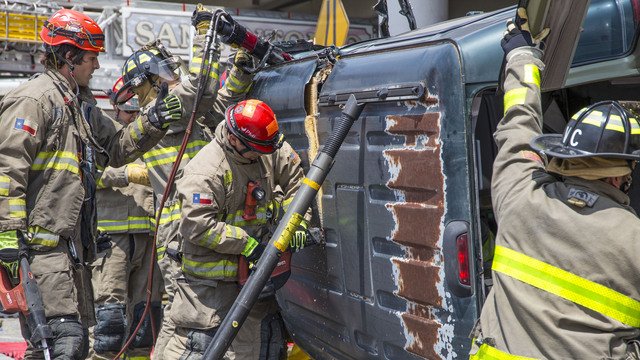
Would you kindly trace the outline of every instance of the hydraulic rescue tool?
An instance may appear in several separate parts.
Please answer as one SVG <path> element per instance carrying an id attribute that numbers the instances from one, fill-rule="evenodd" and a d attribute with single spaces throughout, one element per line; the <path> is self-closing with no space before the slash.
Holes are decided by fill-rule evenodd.
<path id="1" fill-rule="evenodd" d="M 365 104 L 358 104 L 354 95 L 352 94 L 345 105 L 340 118 L 335 125 L 335 129 L 320 152 L 314 160 L 298 191 L 283 218 L 278 225 L 258 263 L 254 272 L 249 278 L 229 312 L 221 324 L 203 356 L 205 360 L 221 359 L 242 325 L 270 277 L 273 270 L 277 265 L 281 254 L 286 251 L 293 236 L 331 168 L 333 164 L 335 156 L 353 124 L 359 117 L 364 108 Z"/>
<path id="2" fill-rule="evenodd" d="M 5 266 L 0 265 L 0 302 L 2 306 L 2 312 L 9 314 L 20 313 L 25 317 L 30 334 L 30 341 L 34 346 L 41 345 L 46 360 L 51 360 L 47 339 L 52 339 L 53 335 L 52 331 L 47 323 L 41 294 L 29 265 L 26 243 L 22 232 L 16 229 L 19 249 L 4 249 L 0 254 L 0 258 L 3 262 L 8 263 L 18 260 L 18 283 L 14 286 L 11 280 L 12 278 L 8 270 Z"/>
<path id="3" fill-rule="evenodd" d="M 219 8 L 212 14 L 205 37 L 203 60 L 200 68 L 195 101 L 177 158 L 168 177 L 167 184 L 162 195 L 158 209 L 162 209 L 169 195 L 191 134 L 196 113 L 210 77 L 211 67 L 206 67 L 207 64 L 213 64 L 218 62 L 220 41 L 236 47 L 241 46 L 261 62 L 256 68 L 246 70 L 257 71 L 267 64 L 272 65 L 291 60 L 292 57 L 267 41 L 261 39 L 231 18 L 229 14 Z M 149 314 L 151 299 L 151 289 L 154 273 L 153 262 L 150 267 L 147 283 L 147 295 L 145 309 L 141 318 L 144 319 Z M 115 356 L 114 360 L 119 358 L 130 345 L 144 321 L 140 321 L 119 353 Z M 160 221 L 161 211 L 157 211 L 155 222 L 155 229 L 154 233 L 157 238 L 158 227 Z M 156 259 L 156 246 L 157 240 L 154 236 L 154 241 L 150 244 L 153 248 L 151 257 Z M 220 83 L 216 81 L 216 86 L 212 92 L 212 96 L 216 98 Z M 152 332 L 155 340 L 155 327 L 152 316 Z M 215 77 L 220 79 L 220 74 Z"/>

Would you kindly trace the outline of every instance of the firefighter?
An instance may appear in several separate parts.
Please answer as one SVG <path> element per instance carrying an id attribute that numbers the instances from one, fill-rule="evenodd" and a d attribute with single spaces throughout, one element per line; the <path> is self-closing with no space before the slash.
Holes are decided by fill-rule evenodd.
<path id="1" fill-rule="evenodd" d="M 151 263 L 156 263 L 151 256 L 153 239 L 151 233 L 154 229 L 152 225 L 154 197 L 149 181 L 148 172 L 141 160 L 136 161 L 119 168 L 106 167 L 97 184 L 98 223 L 97 258 L 92 267 L 92 279 L 97 326 L 93 330 L 93 342 L 94 358 L 105 359 L 112 359 L 124 345 L 128 336 L 141 320 L 147 297 L 147 279 Z M 153 337 L 149 315 L 147 315 L 126 353 L 127 357 L 136 359 L 149 358 Z M 116 118 L 126 125 L 134 120 L 140 109 L 136 97 L 124 104 L 116 106 Z M 160 326 L 160 314 L 161 286 L 160 277 L 156 270 L 151 293 L 151 313 L 154 318 L 157 330 Z"/>
<path id="2" fill-rule="evenodd" d="M 206 33 L 211 17 L 211 11 L 199 5 L 193 15 L 192 23 L 196 30 L 196 36 L 193 42 L 193 55 L 189 68 L 190 80 L 181 83 L 169 72 L 162 70 L 173 58 L 166 50 L 158 51 L 159 44 L 155 43 L 137 51 L 128 58 L 123 67 L 123 76 L 121 84 L 116 84 L 114 93 L 116 103 L 120 103 L 137 94 L 141 106 L 146 107 L 154 106 L 154 99 L 162 82 L 172 82 L 172 88 L 170 92 L 180 98 L 185 107 L 191 109 L 194 104 L 197 81 L 201 67 Z M 194 125 L 181 164 L 183 168 L 212 138 L 213 129 L 224 117 L 224 108 L 244 98 L 250 87 L 253 75 L 243 70 L 254 63 L 249 54 L 241 50 L 234 56 L 234 64 L 223 86 L 218 92 L 217 97 L 212 97 L 212 88 L 218 84 L 218 63 L 209 64 L 210 78 L 196 115 L 198 120 Z M 172 188 L 161 212 L 157 241 L 158 263 L 161 271 L 168 300 L 163 310 L 163 323 L 154 350 L 154 359 L 162 359 L 164 353 L 163 349 L 171 335 L 174 327 L 168 315 L 173 301 L 174 287 L 174 278 L 178 276 L 179 264 L 170 255 L 177 253 L 180 243 L 177 229 L 180 213 L 175 197 L 175 188 Z M 179 121 L 169 126 L 167 134 L 152 150 L 144 154 L 143 159 L 149 173 L 150 181 L 157 199 L 156 212 L 160 201 L 184 136 L 190 113 L 185 113 Z"/>
<path id="3" fill-rule="evenodd" d="M 9 92 L 0 102 L 0 249 L 16 248 L 20 232 L 25 235 L 32 270 L 41 292 L 47 319 L 54 335 L 51 345 L 52 358 L 80 359 L 88 355 L 88 329 L 95 321 L 88 264 L 95 259 L 96 216 L 95 211 L 95 171 L 97 166 L 121 166 L 138 157 L 156 143 L 165 134 L 163 128 L 182 112 L 181 103 L 170 97 L 162 98 L 125 128 L 100 110 L 88 86 L 93 72 L 99 68 L 98 54 L 104 50 L 104 35 L 97 23 L 82 13 L 62 8 L 48 19 L 40 33 L 45 52 L 42 62 L 46 71 Z M 34 344 L 28 343 L 27 359 L 37 355 Z M 23 325 L 23 336 L 29 340 L 29 329 Z M 3 264 L 10 269 L 16 269 L 11 262 Z"/>
<path id="4" fill-rule="evenodd" d="M 166 357 L 173 358 L 199 359 L 239 293 L 237 278 L 239 256 L 244 256 L 251 263 L 257 262 L 265 247 L 259 237 L 267 223 L 267 208 L 271 205 L 285 210 L 298 189 L 303 176 L 299 157 L 280 133 L 275 115 L 268 105 L 258 100 L 246 100 L 228 108 L 225 113 L 225 122 L 216 127 L 215 140 L 203 148 L 185 168 L 183 175 L 176 183 L 179 203 L 183 209 L 179 233 L 183 236 L 182 259 L 182 276 L 176 280 L 177 288 L 171 315 L 177 330 L 165 349 Z M 227 354 L 232 359 L 280 359 L 286 354 L 283 323 L 278 311 L 275 297 L 271 295 L 256 303 Z M 245 206 L 250 181 L 258 184 L 262 190 L 262 199 L 255 211 L 256 219 L 248 219 Z M 296 235 L 306 237 L 306 232 L 301 228 Z"/>
<path id="5" fill-rule="evenodd" d="M 493 169 L 492 190 L 493 204 L 498 226 L 493 264 L 494 286 L 483 307 L 471 352 L 471 359 L 606 359 L 637 358 L 636 347 L 631 341 L 640 335 L 640 279 L 636 272 L 638 265 L 640 222 L 629 204 L 628 190 L 633 167 L 640 158 L 640 126 L 638 119 L 614 101 L 599 102 L 577 112 L 569 121 L 563 134 L 542 134 L 542 110 L 540 89 L 541 37 L 533 38 L 528 30 L 526 12 L 522 7 L 515 24 L 511 22 L 502 44 L 506 58 L 504 86 L 504 115 L 494 135 L 499 150 Z"/>

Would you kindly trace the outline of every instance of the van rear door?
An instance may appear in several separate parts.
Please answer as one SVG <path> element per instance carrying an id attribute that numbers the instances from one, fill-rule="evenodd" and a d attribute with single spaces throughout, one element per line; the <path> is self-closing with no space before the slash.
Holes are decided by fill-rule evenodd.
<path id="1" fill-rule="evenodd" d="M 324 143 L 340 114 L 340 107 L 351 93 L 367 104 L 359 121 L 355 123 L 337 155 L 334 166 L 323 185 L 319 211 L 327 245 L 312 247 L 294 255 L 292 276 L 278 295 L 284 319 L 295 340 L 314 358 L 365 359 L 428 359 L 466 356 L 469 342 L 468 335 L 477 316 L 476 293 L 472 288 L 473 270 L 466 261 L 474 258 L 473 250 L 466 244 L 470 218 L 468 149 L 464 117 L 465 104 L 459 53 L 454 43 L 447 41 L 429 44 L 415 42 L 411 44 L 393 43 L 367 46 L 351 53 L 344 51 L 321 88 L 316 129 L 320 145 Z M 268 102 L 278 115 L 287 136 L 304 158 L 309 148 L 309 133 L 304 134 L 304 116 L 291 107 L 303 93 L 299 73 L 284 70 L 296 64 L 270 70 L 281 73 L 276 82 L 271 74 L 258 74 L 252 95 Z M 454 252 L 447 263 L 455 266 L 445 267 L 445 242 L 450 242 Z"/>

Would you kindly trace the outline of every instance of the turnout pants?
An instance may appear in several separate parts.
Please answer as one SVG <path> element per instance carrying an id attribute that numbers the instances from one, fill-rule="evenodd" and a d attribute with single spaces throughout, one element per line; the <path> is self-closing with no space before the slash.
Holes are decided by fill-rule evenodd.
<path id="1" fill-rule="evenodd" d="M 176 327 L 176 331 L 165 349 L 165 355 L 166 359 L 199 360 L 212 340 L 219 325 L 230 309 L 239 292 L 236 282 L 210 281 L 182 277 L 177 279 L 176 286 L 176 294 L 171 315 Z M 286 352 L 284 325 L 279 314 L 275 297 L 270 297 L 255 304 L 247 319 L 225 355 L 227 359 L 257 360 L 272 359 L 276 360 L 285 358 Z"/>
<path id="2" fill-rule="evenodd" d="M 148 358 L 153 344 L 153 337 L 149 314 L 142 320 L 147 294 L 147 284 L 150 264 L 154 261 L 151 257 L 153 238 L 145 233 L 118 233 L 111 235 L 112 248 L 98 254 L 98 258 L 93 264 L 93 281 L 97 325 L 92 330 L 92 339 L 93 357 L 97 359 L 112 359 L 122 347 L 124 343 L 141 320 L 143 322 L 129 349 L 124 353 L 129 357 Z M 161 325 L 160 314 L 160 308 L 162 281 L 156 265 L 152 290 L 150 314 L 154 317 L 156 334 Z"/>

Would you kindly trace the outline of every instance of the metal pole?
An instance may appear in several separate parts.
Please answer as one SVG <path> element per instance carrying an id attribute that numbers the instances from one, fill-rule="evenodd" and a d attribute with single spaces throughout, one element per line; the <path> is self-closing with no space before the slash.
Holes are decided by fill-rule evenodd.
<path id="1" fill-rule="evenodd" d="M 336 154 L 347 135 L 352 125 L 359 117 L 365 104 L 357 104 L 355 96 L 351 94 L 342 112 L 341 118 L 336 124 L 336 128 L 321 151 L 316 157 L 309 170 L 284 217 L 279 224 L 258 262 L 256 270 L 249 278 L 232 307 L 217 331 L 212 342 L 208 346 L 203 356 L 205 360 L 221 359 L 235 337 L 269 278 L 275 267 L 282 252 L 286 251 L 293 236 L 321 185 L 332 167 Z"/>

